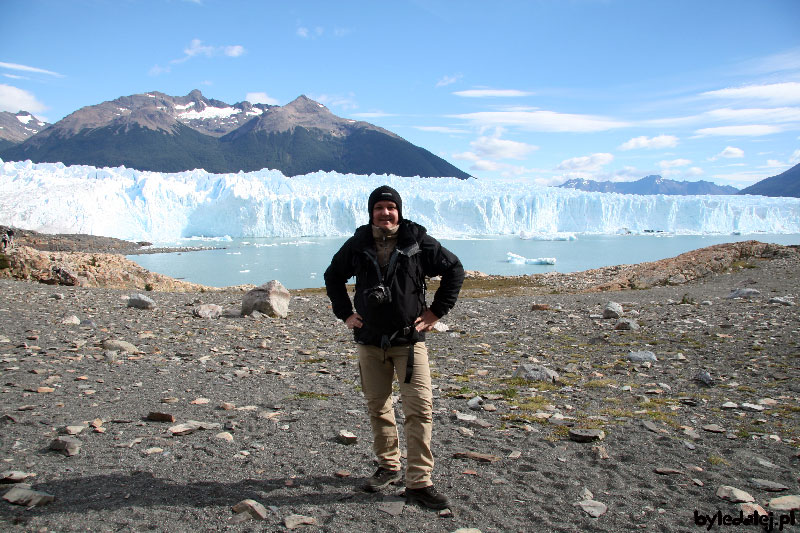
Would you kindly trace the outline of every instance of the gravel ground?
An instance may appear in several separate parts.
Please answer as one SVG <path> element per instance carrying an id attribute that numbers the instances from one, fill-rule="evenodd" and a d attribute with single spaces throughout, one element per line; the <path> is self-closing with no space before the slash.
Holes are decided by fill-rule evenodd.
<path id="1" fill-rule="evenodd" d="M 450 331 L 432 334 L 428 341 L 435 387 L 433 450 L 437 460 L 433 481 L 452 501 L 452 510 L 442 513 L 402 504 L 402 485 L 372 495 L 358 490 L 358 484 L 374 470 L 369 424 L 359 389 L 356 355 L 349 332 L 333 316 L 324 296 L 293 292 L 289 318 L 194 318 L 191 311 L 204 302 L 238 310 L 242 293 L 147 293 L 158 305 L 153 311 L 125 307 L 129 291 L 51 286 L 17 281 L 0 280 L 0 441 L 4 471 L 15 471 L 34 490 L 54 496 L 52 503 L 30 507 L 0 501 L 0 528 L 6 531 L 282 531 L 294 526 L 292 514 L 313 518 L 314 524 L 297 526 L 302 531 L 454 531 L 464 527 L 485 531 L 705 531 L 694 515 L 739 515 L 739 505 L 717 495 L 720 487 L 731 486 L 748 493 L 765 509 L 774 511 L 775 531 L 782 515 L 773 498 L 800 494 L 800 368 L 798 307 L 786 304 L 800 300 L 800 262 L 797 254 L 770 260 L 753 260 L 744 268 L 680 286 L 604 293 L 464 298 L 444 320 Z M 557 383 L 511 378 L 522 364 L 542 365 L 560 374 Z M 616 320 L 601 318 L 608 301 L 618 302 L 639 330 L 615 330 Z M 232 506 L 247 498 L 265 506 L 264 520 L 233 513 Z M 79 451 L 71 456 L 49 448 L 69 427 L 78 443 Z M 604 431 L 604 440 L 577 443 L 568 434 L 576 428 Z M 626 360 L 630 351 L 652 351 L 656 362 L 636 363 Z M 732 289 L 758 289 L 750 298 L 728 298 Z M 340 431 L 352 432 L 358 439 L 348 446 L 339 440 Z M 174 423 L 151 420 L 150 412 L 174 418 Z M 712 378 L 710 387 L 695 377 L 703 370 Z M 199 421 L 183 436 L 176 425 Z M 467 402 L 479 395 L 484 402 L 472 411 Z"/>

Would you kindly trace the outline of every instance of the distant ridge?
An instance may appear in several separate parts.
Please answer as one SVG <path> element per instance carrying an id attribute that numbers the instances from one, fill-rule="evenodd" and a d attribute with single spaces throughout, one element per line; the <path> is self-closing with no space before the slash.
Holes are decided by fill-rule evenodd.
<path id="1" fill-rule="evenodd" d="M 800 163 L 778 175 L 766 178 L 740 191 L 739 194 L 746 194 L 776 197 L 800 197 Z"/>
<path id="2" fill-rule="evenodd" d="M 204 97 L 200 91 L 194 90 L 184 97 L 174 97 L 158 92 L 132 95 L 82 108 L 49 127 L 27 137 L 1 138 L 0 158 L 7 161 L 60 162 L 68 165 L 119 166 L 161 172 L 175 172 L 200 168 L 216 173 L 277 169 L 290 177 L 324 170 L 360 174 L 391 174 L 402 176 L 469 178 L 467 174 L 443 159 L 389 131 L 366 122 L 346 119 L 334 115 L 323 105 L 303 95 L 284 106 L 240 102 L 232 105 Z M 2 120 L 21 122 L 16 117 Z"/>
<path id="3" fill-rule="evenodd" d="M 650 175 L 635 181 L 627 182 L 596 181 L 584 179 L 570 179 L 558 187 L 569 188 L 592 192 L 610 192 L 624 194 L 653 195 L 657 194 L 672 195 L 724 195 L 737 194 L 739 190 L 731 186 L 722 186 L 706 181 L 677 181 L 663 178 L 658 175 Z"/>

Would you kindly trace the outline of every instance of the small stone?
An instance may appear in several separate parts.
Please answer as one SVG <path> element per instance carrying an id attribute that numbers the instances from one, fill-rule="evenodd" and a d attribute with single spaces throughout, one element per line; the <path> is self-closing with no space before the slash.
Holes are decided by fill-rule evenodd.
<path id="1" fill-rule="evenodd" d="M 770 511 L 796 511 L 800 510 L 800 495 L 789 495 L 771 499 L 768 504 Z"/>
<path id="2" fill-rule="evenodd" d="M 261 520 L 265 520 L 267 516 L 267 511 L 265 507 L 257 501 L 250 499 L 246 499 L 233 506 L 232 511 L 237 514 L 242 513 L 248 513 L 254 518 Z"/>
<path id="3" fill-rule="evenodd" d="M 49 449 L 60 452 L 67 456 L 73 456 L 79 453 L 81 446 L 81 441 L 73 437 L 66 436 L 68 437 L 58 437 L 50 443 Z"/>
<path id="4" fill-rule="evenodd" d="M 746 502 L 748 503 L 756 501 L 749 493 L 731 486 L 720 486 L 716 492 L 717 497 L 736 503 Z"/>
<path id="5" fill-rule="evenodd" d="M 755 511 L 761 516 L 767 516 L 768 513 L 764 509 L 761 505 L 754 503 L 745 503 L 739 503 L 739 509 L 743 512 L 745 516 L 752 516 Z"/>
<path id="6" fill-rule="evenodd" d="M 569 437 L 571 441 L 586 443 L 605 439 L 605 431 L 598 429 L 592 429 L 574 428 L 569 430 Z"/>
<path id="7" fill-rule="evenodd" d="M 657 362 L 657 358 L 655 354 L 651 351 L 631 351 L 627 356 L 627 360 L 631 362 L 639 363 L 646 362 Z"/>
<path id="8" fill-rule="evenodd" d="M 709 372 L 705 371 L 706 370 L 701 370 L 694 376 L 694 380 L 698 381 L 705 385 L 709 387 L 713 385 L 713 379 Z"/>
<path id="9" fill-rule="evenodd" d="M 609 301 L 604 307 L 602 315 L 604 319 L 616 319 L 621 317 L 623 313 L 623 308 L 621 304 L 611 301 Z"/>
<path id="10" fill-rule="evenodd" d="M 74 436 L 80 434 L 87 427 L 83 425 L 68 425 L 62 429 L 63 434 Z"/>
<path id="11" fill-rule="evenodd" d="M 601 445 L 596 445 L 591 448 L 592 452 L 596 458 L 604 460 L 611 459 L 605 447 Z"/>
<path id="12" fill-rule="evenodd" d="M 189 403 L 196 405 L 205 405 L 211 402 L 210 401 L 210 400 L 206 398 L 197 398 Z"/>
<path id="13" fill-rule="evenodd" d="M 234 438 L 232 434 L 229 432 L 221 432 L 215 435 L 215 437 L 219 439 L 224 440 L 228 442 L 233 442 Z"/>
<path id="14" fill-rule="evenodd" d="M 721 407 L 724 409 L 736 409 L 740 406 L 734 402 L 729 401 L 724 403 Z"/>
<path id="15" fill-rule="evenodd" d="M 553 370 L 541 365 L 527 364 L 521 364 L 515 371 L 512 376 L 512 378 L 521 378 L 530 381 L 542 381 L 554 383 L 559 380 L 559 374 Z"/>
<path id="16" fill-rule="evenodd" d="M 587 488 L 583 488 L 580 493 L 579 496 L 582 500 L 592 500 L 593 498 L 593 493 Z"/>
<path id="17" fill-rule="evenodd" d="M 154 309 L 156 306 L 156 302 L 149 297 L 139 293 L 131 294 L 128 299 L 127 307 L 129 307 L 147 310 Z"/>
<path id="18" fill-rule="evenodd" d="M 581 507 L 583 511 L 593 518 L 597 518 L 603 515 L 607 512 L 607 506 L 603 503 L 598 501 L 592 500 L 583 500 L 575 504 Z"/>
<path id="19" fill-rule="evenodd" d="M 510 452 L 508 456 L 509 459 L 515 460 L 520 458 L 522 454 L 522 452 L 517 450 L 513 450 L 515 451 Z"/>
<path id="20" fill-rule="evenodd" d="M 701 426 L 703 430 L 708 432 L 717 433 L 725 433 L 725 429 L 720 426 L 716 424 L 708 424 L 708 425 Z"/>
<path id="21" fill-rule="evenodd" d="M 3 499 L 13 504 L 22 505 L 30 507 L 42 506 L 54 501 L 55 497 L 47 493 L 32 490 L 28 488 L 20 487 L 14 487 L 3 496 Z"/>
<path id="22" fill-rule="evenodd" d="M 622 318 L 617 321 L 614 328 L 615 330 L 626 331 L 635 331 L 640 329 L 640 327 L 636 320 L 628 318 Z"/>
<path id="23" fill-rule="evenodd" d="M 37 475 L 34 473 L 27 473 L 19 471 L 14 471 L 11 470 L 0 473 L 0 484 L 15 483 L 19 483 L 31 477 L 35 477 Z"/>
<path id="24" fill-rule="evenodd" d="M 304 525 L 317 525 L 317 521 L 316 518 L 312 517 L 295 514 L 291 514 L 284 519 L 284 524 L 287 529 L 295 529 Z"/>
<path id="25" fill-rule="evenodd" d="M 192 314 L 196 317 L 207 319 L 218 319 L 222 315 L 223 309 L 221 306 L 214 304 L 203 304 L 193 309 Z"/>
<path id="26" fill-rule="evenodd" d="M 392 516 L 398 516 L 402 513 L 406 503 L 405 498 L 401 498 L 396 496 L 386 497 L 382 503 L 378 505 L 378 510 L 382 512 L 386 513 Z"/>
<path id="27" fill-rule="evenodd" d="M 175 422 L 175 417 L 171 414 L 159 412 L 150 412 L 147 416 L 147 420 L 153 421 L 173 423 Z"/>
<path id="28" fill-rule="evenodd" d="M 334 473 L 335 477 L 342 478 L 347 478 L 351 476 L 352 475 L 350 471 L 346 470 L 339 470 Z"/>
<path id="29" fill-rule="evenodd" d="M 472 410 L 481 410 L 483 405 L 484 401 L 480 396 L 476 396 L 468 401 L 467 403 L 468 407 Z"/>
<path id="30" fill-rule="evenodd" d="M 340 443 L 347 445 L 355 444 L 357 441 L 357 436 L 350 432 L 345 430 L 341 430 L 338 435 L 337 438 Z"/>
<path id="31" fill-rule="evenodd" d="M 757 289 L 749 288 L 741 288 L 737 289 L 732 289 L 730 293 L 724 297 L 727 299 L 744 298 L 748 299 L 761 294 Z"/>
<path id="32" fill-rule="evenodd" d="M 220 409 L 230 411 L 228 410 L 233 410 L 236 408 L 235 404 L 228 402 L 222 402 L 220 405 Z"/>
<path id="33" fill-rule="evenodd" d="M 531 306 L 530 310 L 533 311 L 545 311 L 550 309 L 550 306 L 547 304 L 543 304 L 533 303 Z"/>
<path id="34" fill-rule="evenodd" d="M 69 315 L 69 316 L 64 317 L 61 322 L 61 324 L 66 325 L 80 325 L 81 321 L 77 316 L 73 315 Z"/>
<path id="35" fill-rule="evenodd" d="M 679 475 L 684 473 L 681 470 L 673 468 L 665 467 L 658 467 L 654 469 L 654 473 L 661 475 Z"/>
<path id="36" fill-rule="evenodd" d="M 756 488 L 769 492 L 780 492 L 788 490 L 790 488 L 782 484 L 767 480 L 755 478 L 752 478 L 751 481 Z"/>
<path id="37" fill-rule="evenodd" d="M 102 348 L 109 351 L 120 351 L 134 354 L 139 353 L 138 348 L 132 344 L 126 341 L 110 339 L 106 339 L 101 344 Z"/>
<path id="38" fill-rule="evenodd" d="M 794 302 L 785 298 L 777 297 L 773 297 L 768 300 L 768 303 L 773 304 L 778 304 L 786 306 L 794 306 L 795 304 Z"/>
<path id="39" fill-rule="evenodd" d="M 744 410 L 755 412 L 760 412 L 765 410 L 764 406 L 745 402 L 741 404 L 741 408 Z"/>

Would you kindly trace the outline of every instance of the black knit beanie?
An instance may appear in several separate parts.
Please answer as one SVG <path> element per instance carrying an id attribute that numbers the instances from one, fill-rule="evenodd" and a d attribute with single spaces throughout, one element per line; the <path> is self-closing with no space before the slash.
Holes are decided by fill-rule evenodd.
<path id="1" fill-rule="evenodd" d="M 368 208 L 370 224 L 372 221 L 372 215 L 375 204 L 380 201 L 391 201 L 396 204 L 398 213 L 398 221 L 403 220 L 402 213 L 402 200 L 400 194 L 394 189 L 386 185 L 384 185 L 375 189 L 370 195 L 368 201 Z"/>

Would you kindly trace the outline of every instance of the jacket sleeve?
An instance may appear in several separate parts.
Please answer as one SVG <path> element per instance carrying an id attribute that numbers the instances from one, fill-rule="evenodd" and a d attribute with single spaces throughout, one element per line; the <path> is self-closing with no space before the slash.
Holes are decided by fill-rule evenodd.
<path id="1" fill-rule="evenodd" d="M 463 267 L 457 256 L 445 248 L 434 238 L 426 234 L 421 243 L 423 258 L 423 266 L 425 275 L 430 277 L 441 276 L 441 281 L 439 287 L 435 293 L 430 309 L 437 317 L 442 318 L 452 309 L 456 302 L 465 276 Z"/>
<path id="2" fill-rule="evenodd" d="M 353 313 L 353 307 L 352 302 L 347 292 L 346 284 L 349 279 L 355 275 L 353 258 L 352 253 L 351 238 L 347 241 L 333 257 L 331 263 L 324 273 L 324 277 L 327 294 L 331 302 L 333 312 L 336 317 L 344 321 Z"/>

